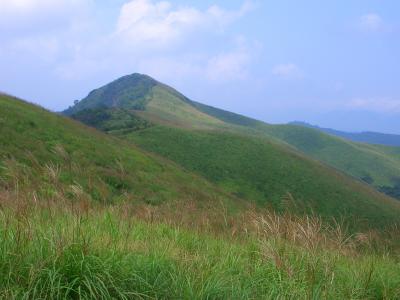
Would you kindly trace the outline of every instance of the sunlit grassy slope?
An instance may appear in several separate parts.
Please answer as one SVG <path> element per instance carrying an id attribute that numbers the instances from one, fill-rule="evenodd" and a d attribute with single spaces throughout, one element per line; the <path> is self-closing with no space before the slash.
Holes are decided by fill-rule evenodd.
<path id="1" fill-rule="evenodd" d="M 153 157 L 119 139 L 109 136 L 64 117 L 49 112 L 41 108 L 7 96 L 0 96 L 0 178 L 11 181 L 21 189 L 34 187 L 38 197 L 49 194 L 55 197 L 68 197 L 78 193 L 83 197 L 105 203 L 113 203 L 126 200 L 133 201 L 144 201 L 149 203 L 158 204 L 167 201 L 187 200 L 214 201 L 219 198 L 226 197 L 205 180 L 189 173 L 170 163 Z M 58 185 L 62 186 L 63 194 L 59 195 Z M 145 123 L 139 125 L 145 127 Z"/>

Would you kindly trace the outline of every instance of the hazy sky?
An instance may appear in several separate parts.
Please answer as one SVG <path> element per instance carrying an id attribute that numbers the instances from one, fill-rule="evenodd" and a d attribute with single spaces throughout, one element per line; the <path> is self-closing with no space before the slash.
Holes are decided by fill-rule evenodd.
<path id="1" fill-rule="evenodd" d="M 400 133 L 400 1 L 396 0 L 248 0 L 201 1 L 115 0 L 0 0 L 0 90 L 40 104 L 50 110 L 63 110 L 75 100 L 85 97 L 91 90 L 123 75 L 138 72 L 145 73 L 176 88 L 192 99 L 274 123 L 302 120 L 322 126 L 348 130 L 370 130 Z"/>

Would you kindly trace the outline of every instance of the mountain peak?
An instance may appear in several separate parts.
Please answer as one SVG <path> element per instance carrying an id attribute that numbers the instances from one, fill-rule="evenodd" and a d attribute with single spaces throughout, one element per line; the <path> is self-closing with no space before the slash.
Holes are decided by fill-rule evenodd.
<path id="1" fill-rule="evenodd" d="M 98 108 L 103 107 L 115 107 L 139 110 L 144 110 L 145 105 L 149 94 L 153 87 L 159 84 L 158 81 L 147 75 L 138 73 L 135 73 L 121 77 L 110 83 L 90 92 L 87 97 L 76 103 L 71 107 L 64 111 L 64 114 L 71 115 L 81 110 Z"/>
<path id="2" fill-rule="evenodd" d="M 113 83 L 120 81 L 127 80 L 135 80 L 146 81 L 154 83 L 157 83 L 157 81 L 153 78 L 146 74 L 136 73 L 131 73 L 133 74 L 126 75 L 119 78 L 112 82 Z"/>

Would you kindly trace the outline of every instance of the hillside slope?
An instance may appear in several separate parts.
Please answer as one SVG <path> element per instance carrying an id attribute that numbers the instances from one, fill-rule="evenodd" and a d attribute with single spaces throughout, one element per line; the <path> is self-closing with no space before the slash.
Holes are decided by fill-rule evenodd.
<path id="1" fill-rule="evenodd" d="M 393 185 L 396 181 L 400 170 L 400 162 L 392 155 L 385 153 L 378 148 L 374 148 L 367 145 L 352 142 L 339 138 L 330 136 L 313 129 L 298 126 L 282 125 L 278 125 L 269 128 L 265 128 L 265 132 L 288 143 L 304 153 L 328 164 L 351 175 L 377 187 Z"/>
<path id="2" fill-rule="evenodd" d="M 130 105 L 110 105 L 104 100 L 100 106 L 86 98 L 79 103 L 86 108 L 71 116 L 100 129 L 136 143 L 144 149 L 160 155 L 174 161 L 188 170 L 203 176 L 228 192 L 242 198 L 279 209 L 284 209 L 290 204 L 298 212 L 308 212 L 312 210 L 324 216 L 341 216 L 345 215 L 365 220 L 373 224 L 385 222 L 381 215 L 386 215 L 393 220 L 398 218 L 398 203 L 373 190 L 367 186 L 315 161 L 308 158 L 283 143 L 260 134 L 257 130 L 243 126 L 240 116 L 235 124 L 230 124 L 204 110 L 199 110 L 197 104 L 185 98 L 175 91 L 160 84 L 155 86 L 147 97 L 147 105 L 139 110 L 132 110 Z M 100 89 L 103 91 L 114 90 L 114 83 Z M 146 124 L 138 128 L 137 124 Z M 136 101 L 133 95 L 132 102 Z"/>
<path id="3" fill-rule="evenodd" d="M 192 103 L 201 111 L 213 116 L 227 123 L 234 125 L 239 125 L 255 131 L 260 135 L 265 135 L 279 140 L 291 146 L 309 156 L 359 179 L 392 196 L 400 197 L 398 193 L 393 191 L 393 189 L 398 190 L 400 178 L 399 148 L 395 147 L 379 146 L 353 142 L 321 132 L 317 129 L 294 125 L 272 125 L 240 115 L 216 108 L 195 102 Z"/>
<path id="4" fill-rule="evenodd" d="M 201 202 L 228 201 L 234 207 L 236 199 L 228 196 L 200 177 L 193 175 L 166 161 L 147 154 L 130 144 L 92 129 L 82 124 L 49 112 L 41 108 L 8 96 L 0 95 L 0 190 L 11 190 L 16 186 L 21 190 L 32 193 L 38 197 L 51 195 L 54 199 L 77 198 L 104 203 L 118 203 L 126 201 L 137 203 L 161 204 L 170 201 L 184 201 L 193 200 Z"/>
<path id="5" fill-rule="evenodd" d="M 136 131 L 122 136 L 127 139 L 131 140 L 145 149 L 162 155 L 176 162 L 189 170 L 200 174 L 221 187 L 241 198 L 257 201 L 261 205 L 271 206 L 278 210 L 291 209 L 295 212 L 306 213 L 313 211 L 325 217 L 349 217 L 357 219 L 364 218 L 373 223 L 380 223 L 382 219 L 382 211 L 378 213 L 373 211 L 390 203 L 398 205 L 370 188 L 330 168 L 309 159 L 289 149 L 285 149 L 278 144 L 254 137 L 226 132 L 188 130 L 162 126 L 155 126 L 144 130 Z M 394 217 L 399 213 L 395 212 Z"/>

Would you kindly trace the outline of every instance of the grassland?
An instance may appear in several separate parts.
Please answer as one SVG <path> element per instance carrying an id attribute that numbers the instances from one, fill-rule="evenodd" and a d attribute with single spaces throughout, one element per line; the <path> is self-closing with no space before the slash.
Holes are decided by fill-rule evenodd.
<path id="1" fill-rule="evenodd" d="M 0 193 L 0 298 L 9 299 L 278 299 L 397 299 L 400 295 L 400 270 L 398 236 L 398 229 L 394 228 L 384 233 L 372 231 L 349 235 L 341 225 L 327 226 L 317 217 L 298 217 L 267 212 L 262 213 L 250 212 L 242 215 L 230 216 L 222 209 L 212 211 L 219 214 L 222 223 L 216 226 L 214 218 L 207 214 L 200 217 L 192 207 L 181 206 L 178 210 L 161 210 L 153 206 L 125 204 L 103 206 L 76 199 L 55 200 L 51 198 L 34 198 L 30 195 L 10 191 Z"/>
<path id="2" fill-rule="evenodd" d="M 17 186 L 22 191 L 33 186 L 41 187 L 35 190 L 37 198 L 46 197 L 51 194 L 55 198 L 72 197 L 77 194 L 82 198 L 107 203 L 117 203 L 123 201 L 146 201 L 154 204 L 172 201 L 195 199 L 205 202 L 220 199 L 227 201 L 232 198 L 227 196 L 205 180 L 183 170 L 177 166 L 162 159 L 154 157 L 125 142 L 92 129 L 66 118 L 51 113 L 39 107 L 5 96 L 0 96 L 0 176 L 9 182 L 6 188 Z"/>
<path id="3" fill-rule="evenodd" d="M 136 111 L 127 110 L 111 108 L 83 111 L 73 117 L 123 139 L 131 141 L 145 150 L 162 156 L 178 164 L 188 171 L 198 174 L 216 184 L 223 190 L 232 195 L 264 207 L 268 206 L 281 211 L 286 209 L 287 201 L 295 202 L 296 208 L 291 207 L 298 213 L 308 213 L 312 211 L 326 217 L 344 217 L 364 222 L 367 226 L 390 223 L 399 219 L 398 204 L 364 185 L 328 167 L 309 159 L 278 141 L 264 139 L 255 134 L 250 134 L 245 131 L 219 130 L 185 128 L 173 126 L 171 122 L 177 122 L 178 118 L 170 119 L 162 126 L 152 123 L 144 128 L 138 128 L 136 124 L 146 122 L 141 112 L 139 118 Z M 126 121 L 125 114 L 138 121 L 131 123 Z M 164 118 L 171 115 L 165 113 Z"/>
<path id="4" fill-rule="evenodd" d="M 345 223 L 337 221 L 326 222 L 318 216 L 302 216 L 297 213 L 296 203 L 289 203 L 286 210 L 278 212 L 248 204 L 199 176 L 184 170 L 169 161 L 140 150 L 131 144 L 8 96 L 0 96 L 0 298 L 11 299 L 294 299 L 397 299 L 400 295 L 399 229 L 393 224 L 380 229 L 350 230 Z M 226 138 L 233 141 L 228 147 L 235 150 L 238 145 L 250 143 L 248 150 L 274 146 L 246 137 L 237 144 L 225 132 L 222 136 L 199 132 L 204 141 Z M 123 116 L 122 126 L 143 126 L 142 122 L 123 111 L 113 109 L 113 115 L 105 117 L 109 121 L 114 116 Z M 188 131 L 190 135 L 178 135 L 192 148 L 189 138 L 197 142 L 198 134 Z M 151 125 L 141 132 L 165 133 L 163 127 Z M 180 148 L 179 140 L 174 140 L 174 128 L 165 138 Z M 119 126 L 108 122 L 110 132 L 124 133 Z M 247 176 L 262 168 L 257 163 Z M 296 163 L 290 163 L 291 170 L 296 170 Z M 285 160 L 296 154 L 289 151 Z M 221 173 L 211 173 L 221 179 Z M 240 155 L 234 150 L 230 155 Z M 235 157 L 227 157 L 223 163 Z"/>
<path id="5" fill-rule="evenodd" d="M 354 177 L 364 181 L 378 189 L 382 187 L 392 187 L 397 184 L 400 172 L 400 164 L 398 152 L 398 148 L 394 147 L 386 147 L 353 142 L 326 134 L 315 129 L 292 125 L 272 125 L 243 116 L 199 103 L 193 102 L 194 106 L 201 111 L 222 121 L 236 126 L 233 130 L 237 131 L 241 129 L 236 127 L 239 126 L 254 130 L 257 134 L 266 137 L 273 138 L 286 144 L 300 151 L 308 156 L 323 162 Z"/>
<path id="6" fill-rule="evenodd" d="M 318 130 L 302 127 L 282 125 L 264 129 L 264 132 L 287 143 L 311 157 L 328 164 L 344 172 L 369 184 L 379 190 L 395 198 L 400 199 L 399 187 L 400 175 L 399 177 L 400 164 L 398 152 L 399 147 L 388 147 L 351 142 L 344 139 L 320 133 Z"/>
<path id="7" fill-rule="evenodd" d="M 287 204 L 288 198 L 293 200 L 296 207 L 292 208 L 299 213 L 308 213 L 312 211 L 327 218 L 332 217 L 343 217 L 354 218 L 358 220 L 365 219 L 366 224 L 381 224 L 393 222 L 398 219 L 398 204 L 363 184 L 356 181 L 328 167 L 308 159 L 289 149 L 284 149 L 280 145 L 257 138 L 220 131 L 198 131 L 160 126 L 155 126 L 145 130 L 135 131 L 128 134 L 122 134 L 123 138 L 131 140 L 144 149 L 161 155 L 181 165 L 186 169 L 201 175 L 230 193 L 247 200 L 282 211 Z"/>
<path id="8" fill-rule="evenodd" d="M 322 133 L 314 129 L 288 125 L 283 125 L 279 126 L 275 126 L 265 130 L 265 132 L 286 142 L 306 154 L 326 163 L 355 177 L 364 180 L 377 187 L 392 185 L 398 176 L 400 168 L 400 163 L 395 156 L 389 154 L 382 151 L 377 147 L 373 147 L 369 145 L 356 143 Z"/>
<path id="9" fill-rule="evenodd" d="M 144 97 L 131 94 L 131 104 L 127 103 L 127 96 L 134 87 L 127 76 L 120 79 L 93 92 L 76 106 L 95 107 L 75 113 L 72 117 L 89 125 L 134 143 L 142 148 L 176 163 L 186 170 L 200 175 L 231 195 L 279 210 L 284 210 L 286 198 L 295 199 L 297 212 L 306 213 L 313 211 L 325 217 L 344 217 L 357 220 L 370 226 L 375 224 L 380 226 L 395 221 L 399 218 L 399 204 L 355 180 L 317 162 L 299 153 L 303 152 L 340 170 L 346 169 L 348 174 L 367 183 L 382 186 L 393 186 L 392 178 L 400 167 L 378 156 L 378 150 L 357 145 L 310 129 L 294 126 L 273 126 L 235 114 L 199 104 L 191 101 L 176 91 L 162 84 L 149 80 L 146 104 L 142 110 L 132 109 L 132 105 Z M 144 75 L 133 74 L 131 80 L 148 80 Z M 92 94 L 102 90 L 101 95 L 94 100 Z M 390 194 L 394 194 L 387 189 L 382 190 Z M 108 96 L 114 99 L 111 105 Z M 98 107 L 100 99 L 103 106 Z M 370 175 L 367 170 L 373 170 Z"/>

